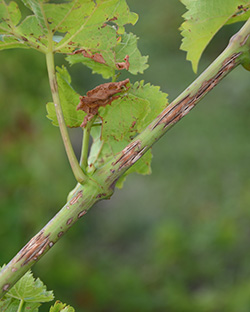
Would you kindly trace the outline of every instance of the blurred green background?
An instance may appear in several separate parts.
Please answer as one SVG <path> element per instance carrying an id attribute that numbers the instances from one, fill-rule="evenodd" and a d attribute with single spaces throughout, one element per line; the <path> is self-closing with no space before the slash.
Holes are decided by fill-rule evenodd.
<path id="1" fill-rule="evenodd" d="M 55 293 L 55 297 L 74 306 L 78 312 L 145 312 L 150 311 L 191 312 L 250 312 L 250 126 L 249 73 L 239 66 L 225 79 L 186 117 L 153 147 L 153 172 L 151 176 L 129 175 L 123 190 L 117 190 L 111 199 L 97 204 L 33 269 L 35 276 L 41 278 Z M 75 185 L 61 141 L 58 128 L 52 126 L 46 117 L 45 103 L 51 100 L 44 57 L 36 52 L 25 50 L 8 50 L 0 53 L 0 227 L 0 264 L 7 263 L 16 253 L 60 208 L 65 202 L 67 194 Z M 181 39 L 178 29 L 182 21 L 181 16 L 186 10 L 178 0 L 128 0 L 131 10 L 137 12 L 140 18 L 136 26 L 126 28 L 140 37 L 139 46 L 144 55 L 149 55 L 150 68 L 143 75 L 129 77 L 132 81 L 141 80 L 160 86 L 162 90 L 168 93 L 170 102 L 195 79 L 189 62 L 185 61 L 185 53 L 179 50 Z M 237 31 L 241 25 L 237 24 L 223 29 L 214 39 L 202 58 L 200 72 L 225 48 L 231 35 Z M 75 88 L 83 94 L 103 81 L 98 75 L 91 76 L 88 69 L 80 65 L 70 68 Z M 70 130 L 75 149 L 79 155 L 81 130 Z M 48 311 L 48 305 L 44 305 L 41 311 Z M 60 56 L 57 60 L 59 65 L 64 62 Z"/>

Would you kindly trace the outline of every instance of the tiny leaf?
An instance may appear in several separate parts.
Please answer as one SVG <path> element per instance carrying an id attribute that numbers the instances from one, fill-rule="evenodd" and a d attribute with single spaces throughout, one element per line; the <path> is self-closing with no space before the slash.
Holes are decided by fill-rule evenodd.
<path id="1" fill-rule="evenodd" d="M 50 308 L 49 312 L 73 312 L 75 311 L 73 307 L 70 306 L 60 302 L 61 301 L 56 301 L 56 303 L 52 306 Z"/>

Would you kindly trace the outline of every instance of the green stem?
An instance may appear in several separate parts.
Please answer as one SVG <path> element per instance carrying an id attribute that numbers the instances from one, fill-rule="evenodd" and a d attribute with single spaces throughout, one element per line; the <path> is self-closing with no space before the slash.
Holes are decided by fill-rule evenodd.
<path id="1" fill-rule="evenodd" d="M 81 155 L 80 160 L 80 165 L 82 169 L 86 172 L 86 171 L 88 164 L 88 155 L 89 145 L 90 133 L 92 125 L 96 118 L 94 117 L 93 119 L 88 122 L 87 122 L 86 126 L 83 131 L 83 138 Z"/>
<path id="2" fill-rule="evenodd" d="M 24 304 L 24 300 L 22 298 L 19 304 L 17 312 L 22 312 L 23 304 Z"/>
<path id="3" fill-rule="evenodd" d="M 77 159 L 72 146 L 67 129 L 64 119 L 60 101 L 57 82 L 54 61 L 54 55 L 52 51 L 53 50 L 52 45 L 52 37 L 50 41 L 51 43 L 51 47 L 46 55 L 46 59 L 49 79 L 51 91 L 56 113 L 59 126 L 64 145 L 70 164 L 74 175 L 76 179 L 79 183 L 85 183 L 87 180 L 87 178 L 80 166 Z"/>
<path id="4" fill-rule="evenodd" d="M 30 240 L 27 244 L 11 261 L 8 265 L 4 267 L 0 273 L 0 298 L 28 271 L 30 267 L 40 259 L 63 235 L 67 230 L 91 208 L 93 204 L 102 199 L 108 198 L 112 195 L 115 183 L 120 176 L 130 167 L 165 133 L 184 116 L 216 85 L 233 69 L 247 58 L 250 59 L 250 19 L 232 39 L 229 45 L 224 51 L 209 67 L 203 74 L 199 77 L 176 99 L 140 134 L 110 162 L 94 172 L 92 176 L 84 186 L 78 184 L 68 202 L 42 230 Z"/>

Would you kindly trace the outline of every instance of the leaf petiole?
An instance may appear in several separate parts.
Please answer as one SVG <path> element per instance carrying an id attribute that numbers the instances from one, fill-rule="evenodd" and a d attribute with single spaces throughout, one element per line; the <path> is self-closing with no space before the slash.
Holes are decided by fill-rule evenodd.
<path id="1" fill-rule="evenodd" d="M 53 100 L 60 130 L 64 145 L 71 167 L 74 175 L 77 181 L 82 184 L 86 182 L 87 178 L 80 166 L 77 159 L 72 146 L 64 119 L 62 108 L 60 102 L 58 87 L 56 76 L 54 61 L 53 45 L 52 36 L 50 36 L 48 53 L 46 55 L 46 60 L 49 79 L 50 86 Z"/>
<path id="2" fill-rule="evenodd" d="M 23 308 L 22 310 L 24 302 L 24 301 L 25 300 L 21 299 L 19 304 L 17 312 L 22 312 Z"/>
<path id="3" fill-rule="evenodd" d="M 88 122 L 87 122 L 86 126 L 83 131 L 83 138 L 81 155 L 80 160 L 80 165 L 83 170 L 86 171 L 88 164 L 88 159 L 89 141 L 91 128 L 96 118 L 96 115 L 93 119 Z"/>

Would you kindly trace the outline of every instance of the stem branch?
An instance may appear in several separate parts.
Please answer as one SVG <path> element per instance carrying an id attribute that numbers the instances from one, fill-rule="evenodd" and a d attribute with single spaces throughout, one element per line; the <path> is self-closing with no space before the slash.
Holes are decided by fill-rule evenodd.
<path id="1" fill-rule="evenodd" d="M 89 145 L 90 133 L 92 125 L 96 118 L 95 117 L 91 119 L 93 120 L 88 121 L 85 128 L 84 127 L 83 134 L 82 150 L 81 152 L 80 165 L 82 169 L 86 172 L 86 171 L 88 164 L 88 155 Z"/>
<path id="2" fill-rule="evenodd" d="M 46 59 L 49 79 L 51 91 L 56 113 L 61 134 L 64 144 L 65 149 L 74 175 L 76 179 L 79 183 L 85 183 L 87 180 L 87 178 L 80 166 L 76 157 L 71 143 L 66 125 L 64 119 L 59 97 L 58 88 L 55 69 L 54 62 L 54 55 L 51 48 L 46 55 Z"/>
<path id="3" fill-rule="evenodd" d="M 24 304 L 24 300 L 22 298 L 19 304 L 17 312 L 22 312 L 23 304 Z"/>

